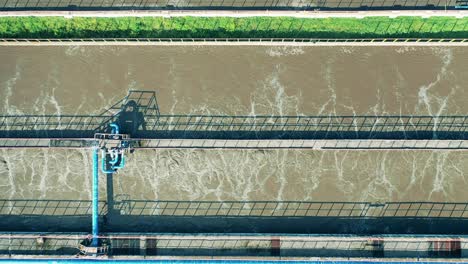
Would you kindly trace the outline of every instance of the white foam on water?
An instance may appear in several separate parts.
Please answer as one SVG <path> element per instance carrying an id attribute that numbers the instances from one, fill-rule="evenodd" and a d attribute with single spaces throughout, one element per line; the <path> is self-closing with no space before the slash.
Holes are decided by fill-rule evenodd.
<path id="1" fill-rule="evenodd" d="M 380 195 L 374 193 L 374 195 L 379 195 L 375 198 L 380 199 L 387 199 L 388 201 L 388 197 L 394 197 L 396 192 L 397 194 L 399 189 L 394 186 L 389 178 L 393 176 L 394 175 L 388 175 L 388 171 L 387 167 L 389 151 L 387 151 L 382 153 L 382 157 L 380 162 L 377 168 L 377 171 L 375 172 L 376 178 L 375 184 L 381 186 L 381 188 L 385 190 L 387 192 Z"/>
<path id="2" fill-rule="evenodd" d="M 49 97 L 49 103 L 55 108 L 55 112 L 54 114 L 58 116 L 62 116 L 63 112 L 62 113 L 62 108 L 57 100 L 56 95 L 55 97 L 55 92 L 57 88 L 58 87 L 53 87 L 52 92 L 52 93 Z"/>
<path id="3" fill-rule="evenodd" d="M 420 86 L 418 94 L 418 104 L 416 107 L 416 112 L 420 112 L 420 108 L 426 109 L 426 113 L 431 116 L 435 117 L 434 124 L 434 133 L 433 137 L 436 138 L 437 136 L 435 131 L 439 121 L 439 117 L 445 113 L 448 108 L 448 103 L 450 99 L 455 93 L 457 86 L 448 88 L 447 87 L 439 86 L 439 83 L 443 80 L 449 77 L 453 72 L 447 71 L 453 60 L 453 53 L 451 49 L 443 48 L 432 48 L 433 52 L 439 56 L 441 60 L 442 65 L 436 77 L 433 81 L 426 85 Z M 442 93 L 447 91 L 450 92 L 446 95 L 437 95 L 438 93 Z M 436 90 L 436 87 L 440 87 L 440 88 Z"/>
<path id="4" fill-rule="evenodd" d="M 287 94 L 285 86 L 281 82 L 279 75 L 281 71 L 281 66 L 277 66 L 274 72 L 258 85 L 255 91 L 250 95 L 250 115 L 278 115 L 282 116 L 287 115 L 302 115 L 300 110 L 301 104 L 301 94 L 291 95 Z"/>
<path id="5" fill-rule="evenodd" d="M 190 105 L 189 111 L 183 111 L 190 115 L 247 115 L 251 116 L 264 115 L 302 115 L 301 111 L 302 97 L 301 93 L 295 94 L 289 94 L 279 77 L 282 70 L 279 64 L 272 73 L 263 80 L 259 81 L 259 83 L 249 96 L 250 100 L 248 107 L 242 103 L 240 98 L 233 96 L 220 98 L 211 96 L 207 94 L 205 99 L 206 103 L 198 103 L 196 104 L 190 103 L 191 99 L 189 97 L 177 94 L 175 89 L 172 90 L 172 103 L 169 112 L 171 114 L 180 114 L 179 110 L 180 106 L 185 106 Z"/>
<path id="6" fill-rule="evenodd" d="M 412 188 L 421 182 L 421 155 L 411 152 L 404 157 L 410 166 L 407 175 L 393 175 L 396 157 L 388 152 L 378 152 L 376 157 L 364 162 L 379 163 L 370 169 L 365 168 L 358 181 L 369 181 L 368 189 L 359 190 L 356 180 L 349 172 L 351 163 L 354 171 L 359 166 L 356 156 L 343 152 L 335 152 L 333 165 L 325 153 L 313 156 L 305 163 L 300 154 L 286 151 L 268 151 L 247 153 L 241 152 L 211 156 L 204 152 L 196 152 L 182 151 L 169 159 L 179 160 L 180 165 L 170 161 L 170 166 L 154 161 L 147 169 L 151 171 L 151 167 L 158 167 L 157 172 L 150 175 L 143 173 L 139 175 L 149 181 L 153 189 L 167 185 L 167 179 L 172 178 L 181 194 L 181 200 L 187 194 L 190 200 L 207 199 L 215 199 L 221 201 L 228 199 L 242 200 L 250 199 L 264 192 L 262 188 L 274 178 L 274 183 L 269 193 L 261 197 L 272 200 L 291 199 L 292 170 L 290 165 L 284 165 L 296 159 L 307 187 L 298 199 L 320 199 L 315 192 L 320 186 L 325 171 L 336 171 L 338 188 L 352 199 L 364 201 L 387 201 L 405 196 L 405 192 L 397 184 L 398 177 L 407 178 L 410 184 L 404 188 Z M 248 109 L 232 100 L 227 103 L 219 98 L 209 99 L 223 101 L 223 107 L 212 104 L 203 104 L 191 105 L 191 113 L 219 114 L 246 113 L 253 116 L 262 114 L 291 115 L 301 115 L 301 95 L 291 93 L 281 80 L 280 76 L 285 67 L 279 64 L 271 74 L 260 83 L 250 96 L 250 105 Z M 334 77 L 335 57 L 330 57 L 323 69 L 328 84 L 327 89 L 329 99 L 317 108 L 320 115 L 336 115 L 338 105 L 354 115 L 358 115 L 353 105 L 342 105 L 343 98 L 338 98 Z M 379 86 L 376 90 L 376 102 L 366 114 L 379 115 L 388 113 L 383 91 Z M 172 90 L 173 102 L 170 112 L 174 113 L 180 102 L 186 102 L 184 96 L 176 96 L 176 92 Z M 404 90 L 397 89 L 400 113 L 406 111 L 403 103 L 405 95 Z M 170 153 L 160 152 L 157 159 L 163 159 Z M 406 83 L 401 72 L 397 83 Z M 307 164 L 313 164 L 310 168 L 304 169 Z M 257 166 L 262 166 L 263 170 L 256 170 Z M 252 159 L 256 160 L 256 164 L 250 163 Z M 223 159 L 223 163 L 218 162 L 217 159 Z"/>
<path id="7" fill-rule="evenodd" d="M 267 49 L 266 52 L 270 57 L 275 57 L 294 56 L 303 55 L 305 52 L 303 48 L 304 47 L 284 46 L 280 46 L 276 47 L 272 47 Z"/>
<path id="8" fill-rule="evenodd" d="M 397 65 L 395 65 L 394 68 L 396 76 L 396 84 L 392 87 L 395 91 L 395 93 L 396 99 L 399 105 L 399 116 L 404 116 L 406 113 L 407 115 L 406 110 L 407 106 L 404 99 L 405 99 L 405 91 L 407 87 L 407 84 L 405 79 L 403 75 L 399 69 Z"/>
<path id="9" fill-rule="evenodd" d="M 333 152 L 335 167 L 337 174 L 337 178 L 338 182 L 337 183 L 340 189 L 341 190 L 342 190 L 345 195 L 352 195 L 354 190 L 354 184 L 353 182 L 348 180 L 346 176 L 348 175 L 345 171 L 344 164 L 346 160 L 348 152 L 344 152 L 344 155 L 343 153 Z"/>
<path id="10" fill-rule="evenodd" d="M 403 156 L 404 160 L 411 166 L 411 174 L 409 175 L 410 179 L 409 177 L 410 180 L 406 187 L 402 192 L 403 193 L 408 193 L 413 186 L 417 183 L 418 177 L 418 173 L 417 175 L 418 169 L 418 164 L 420 164 L 420 160 L 418 160 L 418 156 L 415 152 L 415 154 L 408 157 L 408 155 Z"/>
<path id="11" fill-rule="evenodd" d="M 318 110 L 316 115 L 320 116 L 327 115 L 337 115 L 336 109 L 337 103 L 337 97 L 335 79 L 333 75 L 333 68 L 335 61 L 335 57 L 333 56 L 328 58 L 323 69 L 323 75 L 326 81 L 327 85 L 328 97 L 329 99 L 322 104 Z"/>
<path id="12" fill-rule="evenodd" d="M 423 182 L 435 178 L 431 184 L 434 194 L 443 193 L 444 197 L 451 195 L 450 177 L 464 178 L 463 157 L 452 162 L 450 157 L 428 155 L 411 152 L 392 154 L 385 152 L 357 155 L 351 152 L 313 152 L 280 150 L 260 151 L 231 151 L 159 150 L 155 151 L 138 151 L 130 155 L 127 167 L 114 176 L 116 194 L 130 195 L 132 199 L 150 199 L 211 200 L 224 201 L 228 200 L 247 201 L 260 200 L 281 201 L 291 199 L 315 201 L 324 199 L 318 194 L 328 185 L 320 185 L 331 178 L 336 181 L 331 186 L 340 190 L 335 199 L 354 201 L 387 201 L 403 197 Z M 12 152 L 8 158 L 2 153 L 5 163 L 0 159 L 0 175 L 9 175 L 0 180 L 0 189 L 10 197 L 51 197 L 58 185 L 63 196 L 89 199 L 91 195 L 91 157 L 87 151 L 78 151 L 69 155 L 51 151 L 37 154 L 33 158 L 21 152 Z M 171 82 L 172 98 L 169 113 L 174 114 L 184 105 L 189 105 L 189 113 L 271 115 L 302 115 L 303 98 L 300 92 L 292 92 L 281 78 L 287 66 L 279 64 L 272 73 L 260 80 L 255 90 L 250 93 L 247 105 L 242 105 L 239 98 L 209 98 L 209 103 L 190 104 L 190 98 L 177 92 L 177 80 Z M 327 60 L 322 69 L 327 83 L 326 92 L 328 99 L 316 108 L 319 115 L 336 115 L 338 106 L 355 115 L 359 114 L 352 105 L 344 105 L 345 98 L 338 98 L 336 83 L 336 58 L 332 56 Z M 51 73 L 47 85 L 41 88 L 41 93 L 33 104 L 38 113 L 68 113 L 57 95 L 58 87 Z M 447 99 L 437 97 L 436 84 L 427 84 L 428 88 L 421 87 L 419 99 L 420 108 L 435 115 L 442 114 L 451 102 Z M 367 113 L 371 114 L 381 114 L 386 112 L 383 89 L 376 91 L 376 102 Z M 98 93 L 104 104 L 110 106 L 125 95 L 126 91 L 122 91 L 110 96 Z M 437 84 L 450 73 L 451 58 L 442 56 L 445 67 L 440 70 L 440 80 L 434 79 Z M 14 185 L 19 176 L 27 177 L 29 188 Z M 395 164 L 401 162 L 410 169 L 396 176 Z M 397 180 L 408 178 L 409 185 L 402 187 L 398 185 Z M 11 78 L 10 91 L 5 94 L 13 95 L 16 79 Z M 135 79 L 129 85 L 128 89 L 141 89 Z M 293 52 L 280 50 L 282 56 L 299 56 Z M 171 74 L 176 76 L 178 72 L 176 63 L 172 63 Z M 432 172 L 434 163 L 441 159 L 441 167 Z M 83 114 L 82 107 L 87 104 L 81 103 L 74 114 Z M 405 97 L 405 90 L 397 90 L 399 99 Z M 129 77 L 135 78 L 133 69 L 129 67 Z M 360 189 L 361 182 L 368 183 L 367 188 Z M 38 191 L 31 191 L 31 186 L 39 186 Z M 100 182 L 105 182 L 105 176 L 101 173 Z M 353 53 L 354 49 L 346 50 L 341 53 Z M 429 194 L 425 188 L 420 196 Z M 400 112 L 405 107 L 401 99 Z M 32 176 L 28 178 L 27 170 L 31 170 Z M 400 82 L 405 82 L 400 74 Z M 448 53 L 442 50 L 441 55 Z"/>
<path id="13" fill-rule="evenodd" d="M 65 54 L 68 56 L 76 56 L 78 54 L 81 47 L 78 45 L 74 46 L 68 46 L 65 50 Z"/>
<path id="14" fill-rule="evenodd" d="M 344 47 L 339 47 L 339 52 L 345 54 L 351 54 L 355 52 L 356 50 L 356 48 L 352 46 L 342 46 Z"/>
<path id="15" fill-rule="evenodd" d="M 10 99 L 13 95 L 13 92 L 17 83 L 17 81 L 21 79 L 22 68 L 22 64 L 21 60 L 16 63 L 15 68 L 15 75 L 8 79 L 4 85 L 5 89 L 3 99 L 3 105 L 4 103 L 3 109 L 3 113 L 7 114 L 8 115 L 23 114 L 23 113 L 20 109 L 15 106 L 11 104 Z"/>
<path id="16" fill-rule="evenodd" d="M 48 181 L 47 181 L 49 173 L 49 150 L 47 149 L 43 149 L 42 152 L 42 169 L 43 169 L 41 173 L 40 180 L 38 187 L 40 192 L 40 194 L 38 198 L 43 199 L 46 197 L 48 189 Z"/>
<path id="17" fill-rule="evenodd" d="M 284 190 L 288 185 L 288 176 L 291 166 L 289 153 L 285 151 L 217 151 L 174 150 L 170 151 L 151 151 L 152 155 L 147 152 L 134 153 L 132 159 L 138 159 L 138 166 L 134 162 L 129 163 L 129 167 L 123 170 L 122 173 L 136 177 L 142 182 L 152 187 L 153 193 L 144 194 L 154 196 L 154 199 L 161 198 L 166 200 L 169 194 L 170 199 L 193 200 L 215 200 L 219 201 L 232 200 L 252 201 L 258 198 L 260 192 L 268 200 L 282 200 Z M 138 188 L 139 184 L 129 187 L 126 180 L 123 178 L 119 180 L 119 192 L 135 195 L 134 188 Z M 169 190 L 163 190 L 163 186 L 169 187 Z"/>
<path id="18" fill-rule="evenodd" d="M 77 46 L 67 46 L 64 53 L 65 53 L 66 56 L 72 57 L 76 57 L 76 59 L 85 61 L 86 58 L 89 58 L 93 56 L 94 55 L 93 51 L 97 49 L 92 49 L 91 49 L 88 47 L 80 45 L 75 45 Z M 96 48 L 102 50 L 108 50 L 108 48 L 102 47 L 98 47 Z"/>
<path id="19" fill-rule="evenodd" d="M 435 193 L 440 192 L 444 194 L 444 196 L 447 196 L 447 193 L 445 189 L 446 184 L 445 182 L 445 178 L 446 174 L 445 172 L 446 160 L 448 156 L 448 152 L 444 152 L 446 153 L 437 153 L 435 158 L 436 170 L 434 179 L 433 183 L 433 187 L 430 193 L 429 197 L 430 197 Z"/>
<path id="20" fill-rule="evenodd" d="M 98 101 L 102 103 L 100 107 L 94 106 L 91 108 L 96 110 L 90 112 L 86 110 L 86 114 L 100 114 L 105 110 L 107 110 L 126 96 L 131 89 L 133 89 L 137 88 L 137 86 L 135 82 L 131 82 L 127 89 L 112 93 L 112 94 L 107 93 L 105 97 L 102 93 L 98 93 L 100 100 Z M 106 114 L 117 114 L 119 110 L 110 110 L 105 113 Z"/>
<path id="21" fill-rule="evenodd" d="M 15 196 L 15 195 L 17 191 L 17 187 L 15 183 L 15 171 L 17 163 L 15 163 L 14 159 L 13 161 L 11 155 L 8 151 L 8 150 L 3 149 L 1 150 L 2 154 L 2 158 L 1 162 L 4 169 L 0 172 L 0 175 L 4 175 L 6 173 L 7 178 L 3 177 L 0 177 L 0 187 L 2 191 L 2 193 L 7 193 L 10 200 L 11 199 Z"/>
<path id="22" fill-rule="evenodd" d="M 396 47 L 395 52 L 396 50 L 396 53 L 400 54 L 404 54 L 413 52 L 418 50 L 418 48 L 417 47 L 409 46 L 403 46 L 399 47 Z"/>
<path id="23" fill-rule="evenodd" d="M 186 0 L 168 0 L 167 5 L 171 5 L 177 7 L 181 7 L 190 6 L 190 2 L 192 1 Z"/>
<path id="24" fill-rule="evenodd" d="M 427 114 L 437 117 L 439 115 L 445 110 L 449 96 L 441 97 L 437 97 L 434 92 L 432 94 L 431 92 L 434 88 L 442 79 L 447 77 L 447 71 L 453 59 L 453 53 L 451 49 L 445 49 L 441 48 L 432 50 L 441 57 L 442 65 L 434 80 L 426 85 L 424 85 L 419 88 L 418 97 L 419 97 L 418 104 L 416 110 L 421 107 L 421 104 L 425 106 Z M 445 86 L 443 89 L 447 89 Z"/>

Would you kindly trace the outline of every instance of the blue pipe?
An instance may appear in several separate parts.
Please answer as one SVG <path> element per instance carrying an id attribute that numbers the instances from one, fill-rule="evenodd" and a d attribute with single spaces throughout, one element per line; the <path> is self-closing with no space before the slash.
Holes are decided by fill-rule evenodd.
<path id="1" fill-rule="evenodd" d="M 110 124 L 111 130 L 111 134 L 119 134 L 119 127 L 116 123 L 112 123 Z"/>
<path id="2" fill-rule="evenodd" d="M 93 152 L 93 178 L 92 185 L 93 183 L 92 194 L 92 246 L 98 246 L 98 231 L 99 233 L 98 224 L 98 195 L 99 197 L 98 188 L 98 154 L 98 149 L 94 147 Z"/>
<path id="3" fill-rule="evenodd" d="M 115 165 L 119 160 L 119 155 L 117 154 L 115 158 L 115 159 L 110 160 L 109 162 L 111 165 Z"/>
<path id="4" fill-rule="evenodd" d="M 101 162 L 102 166 L 101 167 L 101 171 L 106 174 L 113 173 L 114 173 L 114 170 L 107 170 L 106 167 L 106 154 L 104 150 L 102 150 L 101 153 Z"/>
<path id="5" fill-rule="evenodd" d="M 115 166 L 112 166 L 113 169 L 120 169 L 124 168 L 125 164 L 125 158 L 123 153 L 119 155 L 121 155 L 121 160 L 119 165 L 117 166 L 113 165 Z"/>

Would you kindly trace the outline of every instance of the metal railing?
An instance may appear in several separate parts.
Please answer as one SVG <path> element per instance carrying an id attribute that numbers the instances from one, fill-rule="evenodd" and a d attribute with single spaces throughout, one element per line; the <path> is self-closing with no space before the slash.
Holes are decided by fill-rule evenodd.
<path id="1" fill-rule="evenodd" d="M 456 0 L 455 4 L 455 8 L 458 9 L 468 9 L 468 0 Z"/>
<path id="2" fill-rule="evenodd" d="M 345 116 L 236 116 L 214 115 L 150 115 L 145 117 L 145 122 L 143 130 L 170 131 L 286 131 L 337 131 L 356 132 L 361 131 L 372 132 L 419 131 L 445 131 L 468 132 L 468 116 Z M 48 115 L 39 116 L 33 115 L 23 115 L 19 116 L 0 116 L 0 131 L 6 131 L 13 130 L 17 131 L 32 130 L 76 130 L 93 131 L 106 124 L 107 120 L 112 119 L 113 116 L 60 115 L 62 116 Z"/>
<path id="3" fill-rule="evenodd" d="M 37 215 L 48 216 L 82 216 L 91 215 L 92 207 L 91 209 L 92 204 L 90 200 L 38 200 L 18 199 L 13 200 L 0 200 L 0 215 L 5 216 L 11 216 L 15 215 L 24 216 Z M 105 202 L 100 202 L 99 208 L 100 214 L 107 214 L 107 206 Z"/>
<path id="4" fill-rule="evenodd" d="M 0 43 L 77 43 L 77 44 L 86 42 L 87 43 L 134 43 L 210 43 L 214 42 L 219 43 L 265 43 L 272 42 L 277 43 L 281 42 L 288 43 L 370 43 L 403 43 L 407 42 L 414 43 L 463 43 L 468 42 L 468 38 L 71 38 L 67 39 L 59 38 L 38 38 L 34 39 L 16 38 L 0 38 Z"/>
<path id="5" fill-rule="evenodd" d="M 385 202 L 381 203 L 361 202 L 337 202 L 275 201 L 189 201 L 116 199 L 112 210 L 116 210 L 122 215 L 145 216 L 212 216 L 235 217 L 350 217 L 354 218 L 379 217 L 457 218 L 468 218 L 468 203 L 418 202 Z M 82 216 L 91 214 L 91 200 L 51 200 L 14 199 L 12 200 L 0 200 L 0 215 L 5 216 L 21 215 L 26 216 L 36 215 L 49 216 Z M 99 201 L 99 215 L 105 215 L 109 212 L 106 201 Z"/>
<path id="6" fill-rule="evenodd" d="M 445 131 L 468 132 L 468 116 L 441 116 L 437 117 L 429 116 L 222 116 L 210 115 L 159 115 L 156 120 L 150 117 L 146 119 L 146 125 L 149 130 L 204 131 L 287 131 L 348 132 L 386 132 L 409 131 Z"/>
<path id="7" fill-rule="evenodd" d="M 153 216 L 214 216 L 237 217 L 354 217 L 362 218 L 371 217 L 400 217 L 433 218 L 468 218 L 468 203 L 449 203 L 427 202 L 391 202 L 381 203 L 359 202 L 311 202 L 289 201 L 278 202 L 274 201 L 227 201 L 223 202 L 213 201 L 158 201 L 136 200 L 122 200 L 116 202 L 115 209 L 119 210 L 122 215 Z"/>
<path id="8" fill-rule="evenodd" d="M 468 116 L 421 116 L 417 115 L 385 116 L 285 116 L 263 115 L 252 116 L 218 115 L 160 115 L 155 92 L 143 91 L 130 91 L 128 95 L 98 115 L 0 115 L 0 138 L 93 138 L 95 133 L 105 132 L 111 122 L 117 122 L 124 126 L 131 124 L 131 131 L 124 132 L 135 138 L 196 138 L 204 139 L 209 138 L 235 139 L 240 138 L 269 139 L 278 138 L 315 139 L 375 139 L 379 138 L 402 139 L 466 139 L 468 135 Z"/>
<path id="9" fill-rule="evenodd" d="M 93 131 L 104 125 L 111 116 L 83 115 L 63 115 L 59 116 L 55 115 L 22 115 L 20 116 L 0 116 L 0 131 L 10 131 L 8 130 L 27 131 L 52 130 L 74 130 Z"/>
<path id="10" fill-rule="evenodd" d="M 337 137 L 341 135 L 345 138 L 357 136 L 359 139 L 359 133 L 365 133 L 367 139 L 379 133 L 401 133 L 405 134 L 418 133 L 432 133 L 435 139 L 439 134 L 448 133 L 455 133 L 459 135 L 465 135 L 468 131 L 468 116 L 440 116 L 436 117 L 430 116 L 228 116 L 206 115 L 148 115 L 140 125 L 139 132 L 145 133 L 158 132 L 178 132 L 182 133 L 195 132 L 239 132 L 243 133 L 266 132 L 273 132 L 308 133 L 309 137 L 323 138 L 328 133 L 336 133 L 331 137 Z M 45 131 L 69 131 L 82 132 L 84 136 L 96 132 L 102 132 L 112 120 L 115 120 L 115 116 L 79 116 L 65 115 L 59 116 L 49 115 L 43 116 L 23 115 L 21 116 L 0 116 L 0 131 L 4 137 L 10 133 L 27 132 L 33 135 Z"/>

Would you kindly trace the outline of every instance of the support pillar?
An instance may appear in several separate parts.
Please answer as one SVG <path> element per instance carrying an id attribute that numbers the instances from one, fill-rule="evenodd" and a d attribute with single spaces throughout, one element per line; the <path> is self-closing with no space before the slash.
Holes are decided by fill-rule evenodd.
<path id="1" fill-rule="evenodd" d="M 280 237 L 271 237 L 271 256 L 280 256 L 281 254 L 281 242 Z"/>
<path id="2" fill-rule="evenodd" d="M 139 245 L 140 251 L 140 256 L 145 256 L 146 254 L 147 242 L 146 237 L 142 236 L 141 238 L 140 236 L 140 241 Z"/>

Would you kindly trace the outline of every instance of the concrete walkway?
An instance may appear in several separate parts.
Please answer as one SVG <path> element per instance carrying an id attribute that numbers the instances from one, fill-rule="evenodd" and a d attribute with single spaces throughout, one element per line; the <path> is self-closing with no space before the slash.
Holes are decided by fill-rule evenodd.
<path id="1" fill-rule="evenodd" d="M 142 141 L 142 148 L 170 148 L 213 149 L 301 149 L 324 150 L 344 149 L 351 150 L 391 150 L 414 149 L 431 149 L 454 150 L 468 150 L 468 141 L 462 140 L 211 140 L 195 139 L 197 140 L 187 139 L 180 140 L 172 139 L 160 139 L 158 140 L 146 140 Z"/>
<path id="2" fill-rule="evenodd" d="M 464 151 L 468 150 L 468 140 L 382 140 L 378 139 L 374 140 L 274 140 L 227 140 L 205 139 L 132 139 L 140 142 L 140 147 L 135 148 L 152 149 L 288 149 L 333 150 L 341 149 L 352 150 L 452 150 Z M 0 149 L 4 148 L 8 149 L 19 148 L 60 148 L 64 149 L 83 148 L 91 148 L 93 139 L 6 139 L 0 139 Z"/>
<path id="3" fill-rule="evenodd" d="M 420 236 L 414 235 L 410 236 L 400 235 L 387 236 L 381 235 L 342 236 L 338 235 L 325 235 L 245 234 L 183 234 L 107 233 L 100 236 L 108 240 L 113 253 L 122 252 L 111 257 L 115 259 L 126 259 L 130 257 L 135 260 L 178 259 L 191 260 L 195 259 L 202 260 L 213 259 L 223 261 L 236 259 L 253 260 L 300 260 L 311 263 L 341 261 L 346 264 L 349 260 L 390 263 L 396 261 L 407 263 L 416 263 L 420 261 L 427 261 L 445 263 L 457 263 L 466 262 L 468 255 L 468 242 L 466 236 L 438 236 L 434 235 Z M 30 254 L 29 257 L 42 258 L 44 250 L 36 244 L 40 238 L 48 241 L 47 248 L 48 252 L 58 252 L 49 257 L 68 259 L 78 257 L 72 254 L 60 253 L 59 249 L 75 247 L 82 240 L 87 238 L 85 233 L 5 233 L 0 235 L 0 252 L 9 252 L 10 254 L 3 253 L 1 257 L 6 259 L 13 258 L 25 258 L 25 254 Z M 437 256 L 446 256 L 442 259 L 436 259 Z M 104 256 L 101 261 L 107 260 Z"/>

